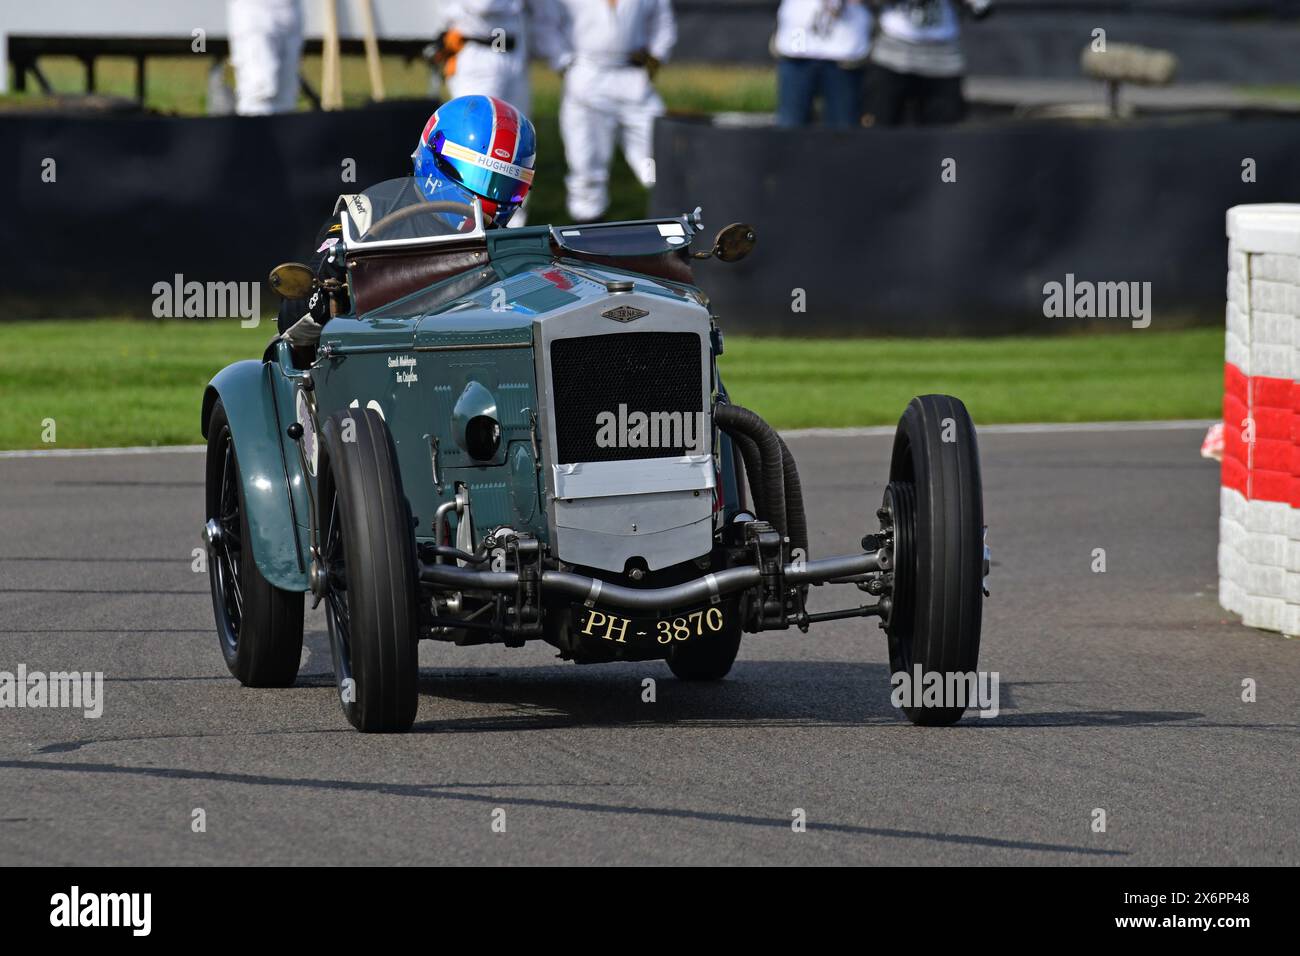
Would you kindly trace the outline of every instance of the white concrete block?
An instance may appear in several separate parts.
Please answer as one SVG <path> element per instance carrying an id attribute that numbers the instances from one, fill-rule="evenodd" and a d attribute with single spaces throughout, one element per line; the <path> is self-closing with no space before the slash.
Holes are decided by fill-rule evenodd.
<path id="1" fill-rule="evenodd" d="M 1247 626 L 1274 631 L 1281 631 L 1287 602 L 1279 598 L 1267 598 L 1248 595 L 1245 599 L 1242 615 L 1243 624 Z"/>
<path id="2" fill-rule="evenodd" d="M 1300 204 L 1250 204 L 1232 207 L 1227 212 L 1227 234 L 1241 251 L 1252 253 L 1264 253 L 1268 252 L 1300 256 Z"/>
<path id="3" fill-rule="evenodd" d="M 1242 493 L 1232 488 L 1220 486 L 1220 511 L 1221 519 L 1226 519 L 1243 528 L 1246 524 L 1247 508 L 1247 501 Z"/>
<path id="4" fill-rule="evenodd" d="M 1289 604 L 1284 613 L 1284 619 L 1282 629 L 1283 635 L 1287 637 L 1295 637 L 1300 636 L 1300 606 L 1292 605 Z"/>
<path id="5" fill-rule="evenodd" d="M 1269 308 L 1257 307 L 1253 314 L 1253 326 L 1252 343 L 1256 345 L 1272 345 L 1294 346 L 1293 332 L 1296 318 L 1280 308 Z M 1275 299 L 1281 297 L 1275 289 L 1270 295 Z"/>
<path id="6" fill-rule="evenodd" d="M 1251 375 L 1281 378 L 1292 377 L 1292 349 L 1286 345 L 1263 344 L 1258 341 L 1251 341 Z"/>
<path id="7" fill-rule="evenodd" d="M 1290 540 L 1283 534 L 1270 534 L 1254 533 L 1247 537 L 1243 555 L 1249 563 L 1256 566 L 1279 569 L 1285 569 L 1287 560 L 1287 550 Z"/>
<path id="8" fill-rule="evenodd" d="M 1228 580 L 1221 580 L 1219 587 L 1219 602 L 1221 607 L 1230 613 L 1241 615 L 1245 608 L 1245 594 L 1239 586 Z"/>
<path id="9" fill-rule="evenodd" d="M 1290 506 L 1285 503 L 1254 500 L 1246 500 L 1245 505 L 1245 519 L 1242 523 L 1250 534 L 1285 534 L 1288 524 Z"/>
<path id="10" fill-rule="evenodd" d="M 1286 571 L 1280 567 L 1273 567 L 1251 563 L 1247 568 L 1244 589 L 1250 597 L 1284 600 L 1286 595 Z"/>

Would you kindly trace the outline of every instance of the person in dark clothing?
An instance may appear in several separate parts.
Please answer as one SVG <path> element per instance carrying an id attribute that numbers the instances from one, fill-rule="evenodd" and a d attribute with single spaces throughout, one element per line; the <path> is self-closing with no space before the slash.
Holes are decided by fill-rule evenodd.
<path id="1" fill-rule="evenodd" d="M 871 51 L 866 83 L 865 105 L 874 125 L 895 126 L 911 123 L 922 125 L 956 123 L 966 116 L 966 105 L 962 90 L 962 79 L 966 66 L 960 43 L 959 7 L 956 0 L 877 0 L 877 30 Z M 978 20 L 989 12 L 992 0 L 960 0 L 962 9 Z"/>

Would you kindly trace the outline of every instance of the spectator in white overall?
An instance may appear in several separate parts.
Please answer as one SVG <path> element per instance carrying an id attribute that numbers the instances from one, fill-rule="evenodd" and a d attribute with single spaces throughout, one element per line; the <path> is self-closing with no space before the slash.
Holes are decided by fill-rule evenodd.
<path id="1" fill-rule="evenodd" d="M 531 92 L 529 72 L 529 39 L 534 13 L 538 18 L 538 27 L 553 35 L 554 15 L 548 12 L 548 4 L 555 0 L 451 0 L 446 4 L 441 67 L 450 98 L 474 95 L 484 95 L 505 100 L 526 116 L 531 110 Z M 516 228 L 526 225 L 527 206 L 523 205 L 509 221 L 509 227 Z M 549 34 L 539 46 L 544 54 L 554 49 L 555 42 Z"/>
<path id="2" fill-rule="evenodd" d="M 299 0 L 228 0 L 228 30 L 231 60 L 236 80 L 236 112 L 241 115 L 261 115 L 294 111 L 297 104 L 299 88 L 299 69 L 303 40 L 303 28 Z"/>
<path id="3" fill-rule="evenodd" d="M 867 84 L 867 110 L 878 126 L 897 126 L 909 121 L 919 124 L 955 123 L 964 118 L 966 109 L 962 89 L 965 60 L 960 44 L 960 28 L 958 10 L 953 0 L 887 0 L 879 5 L 878 33 L 872 46 Z M 961 0 L 973 18 L 981 18 L 988 12 L 992 0 Z"/>
<path id="4" fill-rule="evenodd" d="M 485 95 L 505 100 L 526 115 L 531 109 L 531 94 L 528 71 L 528 52 L 526 40 L 526 0 L 450 0 L 445 6 L 446 23 L 444 76 L 451 98 L 469 95 Z"/>
<path id="5" fill-rule="evenodd" d="M 676 23 L 669 0 L 551 0 L 553 14 L 557 15 L 559 44 L 550 57 L 553 65 L 564 72 L 564 88 L 559 116 L 568 170 L 566 184 L 568 213 L 577 223 L 598 220 L 607 210 L 609 170 L 617 140 L 632 171 L 647 189 L 655 182 L 652 135 L 654 119 L 664 113 L 664 105 L 651 82 L 660 64 L 669 58 L 676 41 Z"/>
<path id="6" fill-rule="evenodd" d="M 783 127 L 799 127 L 812 123 L 815 100 L 822 100 L 821 120 L 825 125 L 835 127 L 856 127 L 860 123 L 864 69 L 870 42 L 871 14 L 860 0 L 782 0 L 777 16 L 777 27 L 771 47 L 778 58 L 778 92 L 777 123 Z"/>

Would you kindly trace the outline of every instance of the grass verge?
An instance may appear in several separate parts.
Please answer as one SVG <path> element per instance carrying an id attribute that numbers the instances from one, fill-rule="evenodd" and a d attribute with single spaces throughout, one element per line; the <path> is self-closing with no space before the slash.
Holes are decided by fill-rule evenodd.
<path id="1" fill-rule="evenodd" d="M 952 339 L 843 339 L 811 340 L 728 337 L 719 368 L 734 400 L 762 414 L 780 428 L 857 426 L 895 423 L 911 396 L 934 392 L 953 394 L 965 402 L 976 423 L 1091 421 L 1214 418 L 1222 412 L 1223 332 L 1217 328 L 1157 332 L 1132 330 L 1108 334 Z"/>
<path id="2" fill-rule="evenodd" d="M 1169 332 L 1134 331 L 1107 335 L 940 340 L 868 339 L 802 340 L 728 336 L 720 367 L 734 400 L 755 410 L 780 428 L 893 424 L 912 395 L 945 391 L 964 399 L 978 425 L 999 422 L 1212 418 L 1220 414 L 1223 334 L 1214 328 Z M 259 357 L 274 326 L 244 329 L 234 322 L 99 320 L 0 323 L 0 449 L 53 448 L 197 443 L 202 387 L 217 370 L 238 359 Z M 55 444 L 41 441 L 47 418 L 55 421 Z"/>

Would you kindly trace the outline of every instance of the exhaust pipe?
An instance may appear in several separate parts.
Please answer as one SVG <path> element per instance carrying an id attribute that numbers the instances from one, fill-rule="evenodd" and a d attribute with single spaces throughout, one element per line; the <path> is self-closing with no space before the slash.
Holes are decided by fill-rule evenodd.
<path id="1" fill-rule="evenodd" d="M 543 571 L 541 579 L 543 596 L 553 593 L 567 596 L 591 606 L 596 604 L 632 610 L 653 611 L 710 602 L 719 597 L 752 588 L 761 582 L 761 572 L 755 566 L 729 568 L 708 574 L 694 581 L 658 589 L 636 589 L 569 572 Z M 868 552 L 786 564 L 783 576 L 788 584 L 812 584 L 887 569 L 887 559 L 883 552 Z M 421 562 L 420 581 L 455 590 L 515 591 L 519 584 L 519 573 L 483 571 L 443 564 Z"/>

